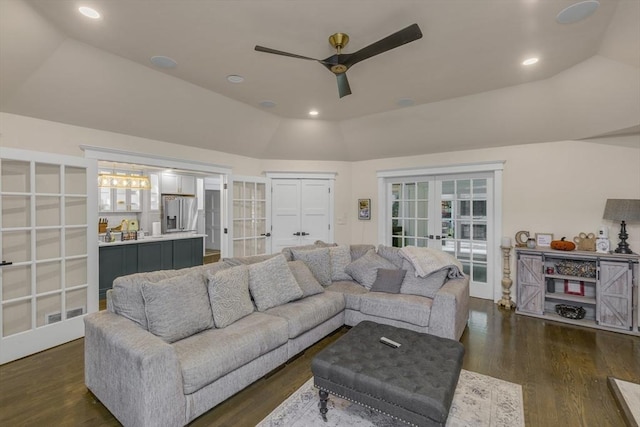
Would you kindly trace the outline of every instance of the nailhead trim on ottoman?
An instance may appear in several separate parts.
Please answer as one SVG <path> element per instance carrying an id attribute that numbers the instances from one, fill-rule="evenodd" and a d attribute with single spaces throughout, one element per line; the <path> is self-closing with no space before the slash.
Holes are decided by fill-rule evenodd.
<path id="1" fill-rule="evenodd" d="M 364 320 L 334 343 L 318 353 L 311 363 L 316 387 L 335 395 L 360 404 L 416 426 L 445 426 L 462 365 L 464 347 L 457 341 Z M 384 336 L 401 344 L 400 348 L 392 348 L 378 341 Z"/>

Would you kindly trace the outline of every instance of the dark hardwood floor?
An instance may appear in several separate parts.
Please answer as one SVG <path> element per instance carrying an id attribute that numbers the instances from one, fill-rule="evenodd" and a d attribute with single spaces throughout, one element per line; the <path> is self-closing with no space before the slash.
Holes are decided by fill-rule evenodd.
<path id="1" fill-rule="evenodd" d="M 607 375 L 640 383 L 640 338 L 626 335 L 571 326 L 524 316 L 499 308 L 491 302 L 472 298 L 469 325 L 461 340 L 466 349 L 463 368 L 523 385 L 526 426 L 624 426 L 624 421 L 607 386 Z M 0 367 L 0 426 L 118 426 L 118 422 L 84 386 L 83 367 L 83 340 L 80 339 Z M 310 362 L 314 354 L 346 332 L 344 328 L 310 348 L 305 353 L 211 410 L 193 422 L 191 426 L 254 426 L 310 377 Z"/>

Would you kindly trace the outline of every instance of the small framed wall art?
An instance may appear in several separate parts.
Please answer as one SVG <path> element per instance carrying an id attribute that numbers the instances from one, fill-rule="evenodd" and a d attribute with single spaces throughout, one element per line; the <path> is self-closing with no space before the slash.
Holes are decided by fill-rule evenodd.
<path id="1" fill-rule="evenodd" d="M 537 233 L 535 234 L 536 238 L 536 246 L 543 247 L 550 247 L 551 243 L 553 239 L 553 234 L 551 233 Z"/>
<path id="2" fill-rule="evenodd" d="M 371 218 L 371 199 L 358 199 L 358 219 L 361 220 L 370 220 Z"/>

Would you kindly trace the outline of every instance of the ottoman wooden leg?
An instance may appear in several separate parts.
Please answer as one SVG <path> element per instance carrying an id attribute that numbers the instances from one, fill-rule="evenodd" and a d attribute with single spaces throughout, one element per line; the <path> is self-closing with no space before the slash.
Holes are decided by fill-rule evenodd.
<path id="1" fill-rule="evenodd" d="M 323 390 L 319 390 L 320 404 L 319 402 L 320 412 L 322 417 L 325 422 L 327 422 L 327 417 L 326 415 L 328 411 L 327 405 L 328 397 L 329 393 Z"/>

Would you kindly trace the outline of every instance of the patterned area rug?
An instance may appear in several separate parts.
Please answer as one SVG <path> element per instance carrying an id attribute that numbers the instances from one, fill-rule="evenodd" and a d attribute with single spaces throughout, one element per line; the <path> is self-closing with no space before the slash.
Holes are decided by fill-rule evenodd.
<path id="1" fill-rule="evenodd" d="M 446 425 L 452 427 L 469 427 L 492 426 L 516 427 L 525 425 L 522 394 L 522 386 L 473 372 L 462 370 Z M 328 405 L 328 422 L 323 422 L 318 409 L 319 397 L 312 378 L 263 420 L 257 426 L 262 427 L 335 427 L 346 426 L 369 427 L 395 427 L 406 426 L 406 424 L 385 415 L 356 404 L 331 395 Z"/>

